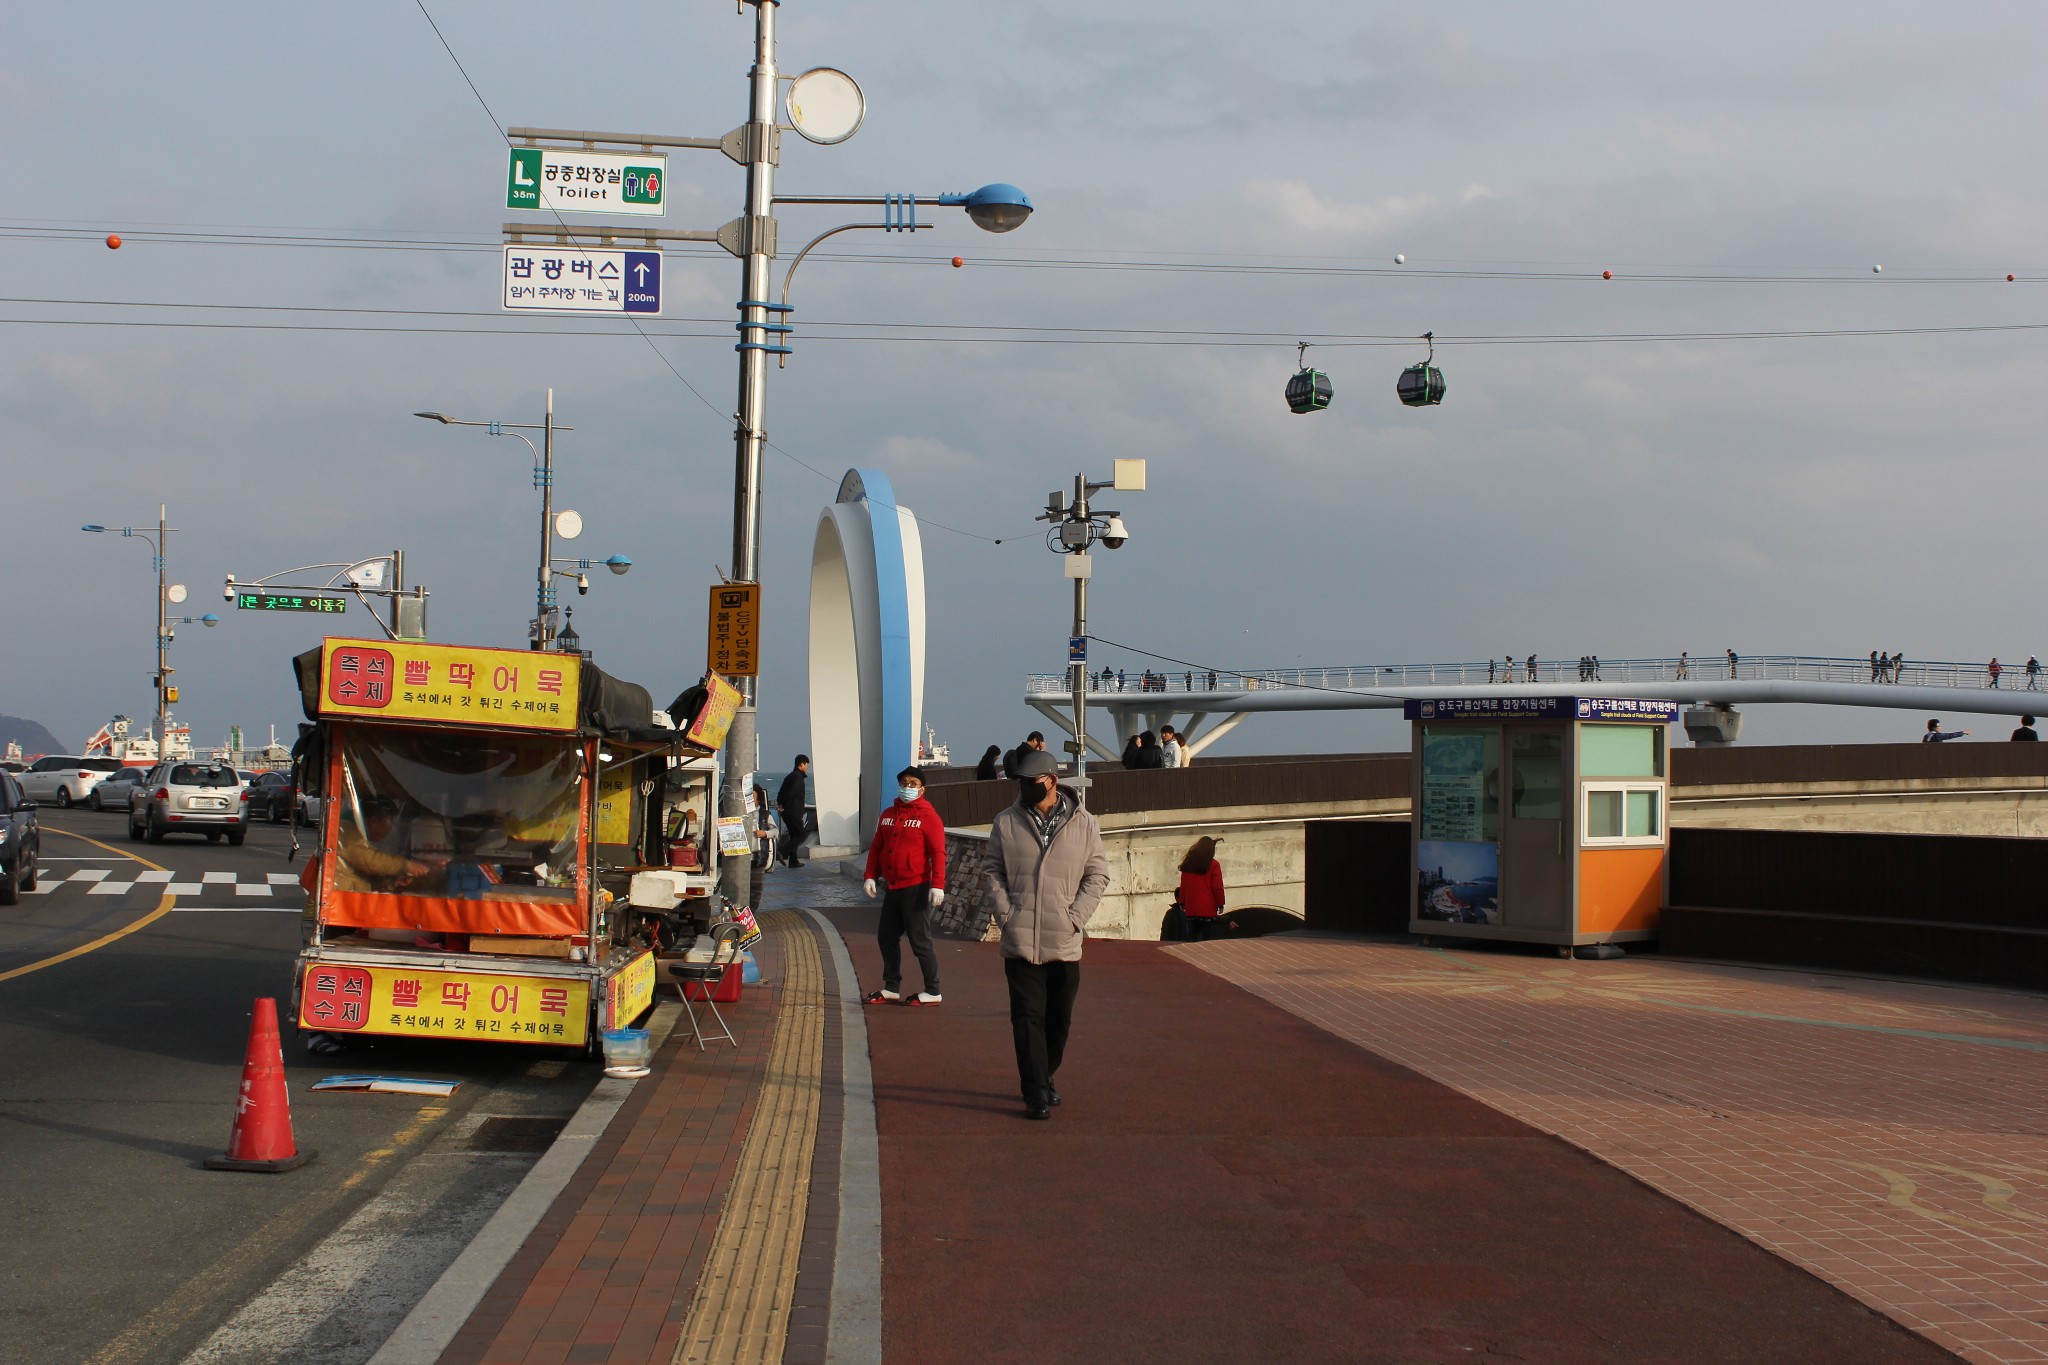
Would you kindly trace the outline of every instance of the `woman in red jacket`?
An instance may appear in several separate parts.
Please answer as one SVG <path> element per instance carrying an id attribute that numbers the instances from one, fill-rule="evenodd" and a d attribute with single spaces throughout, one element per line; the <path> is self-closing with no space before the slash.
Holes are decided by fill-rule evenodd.
<path id="1" fill-rule="evenodd" d="M 881 892 L 883 901 L 877 934 L 883 969 L 882 986 L 864 997 L 865 1003 L 935 1006 L 942 1002 L 937 959 L 932 944 L 928 915 L 943 903 L 946 881 L 945 833 L 939 813 L 924 799 L 924 781 L 914 766 L 898 773 L 899 797 L 881 815 L 869 849 L 865 869 L 864 892 L 871 899 Z M 907 935 L 923 975 L 923 991 L 907 997 L 901 993 L 900 940 Z"/>
<path id="2" fill-rule="evenodd" d="M 1212 936 L 1219 915 L 1225 907 L 1225 889 L 1220 862 L 1215 858 L 1216 839 L 1205 836 L 1195 841 L 1179 865 L 1180 876 L 1178 898 L 1183 908 L 1189 940 L 1200 941 Z"/>

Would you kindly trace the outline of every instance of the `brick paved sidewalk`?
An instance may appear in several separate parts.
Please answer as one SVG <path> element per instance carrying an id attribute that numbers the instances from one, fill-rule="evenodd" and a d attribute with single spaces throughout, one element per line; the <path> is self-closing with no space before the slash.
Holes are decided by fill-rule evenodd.
<path id="1" fill-rule="evenodd" d="M 2048 999 L 2028 994 L 1635 958 L 1584 963 L 1485 948 L 1436 949 L 1301 935 L 1177 946 L 1169 950 L 1334 1033 L 1568 1140 L 1812 1271 L 1967 1359 L 1990 1362 L 2048 1362 Z"/>

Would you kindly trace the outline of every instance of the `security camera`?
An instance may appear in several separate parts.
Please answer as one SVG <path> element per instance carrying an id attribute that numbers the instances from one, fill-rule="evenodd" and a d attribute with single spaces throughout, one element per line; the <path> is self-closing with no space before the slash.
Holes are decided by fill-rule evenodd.
<path id="1" fill-rule="evenodd" d="M 589 580 L 587 574 L 579 573 L 577 577 L 577 590 L 580 595 L 587 595 L 590 589 Z"/>
<path id="2" fill-rule="evenodd" d="M 223 590 L 223 598 L 227 601 L 233 601 L 236 596 L 236 579 L 231 573 L 226 579 Z"/>
<path id="3" fill-rule="evenodd" d="M 1110 515 L 1101 536 L 1102 543 L 1110 549 L 1120 548 L 1128 538 L 1128 530 L 1120 515 Z"/>

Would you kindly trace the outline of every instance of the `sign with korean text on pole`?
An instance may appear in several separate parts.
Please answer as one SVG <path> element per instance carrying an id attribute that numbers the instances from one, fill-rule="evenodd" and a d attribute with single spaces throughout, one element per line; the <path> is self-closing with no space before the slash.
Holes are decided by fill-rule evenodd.
<path id="1" fill-rule="evenodd" d="M 661 255 L 653 251 L 630 251 L 555 245 L 508 245 L 503 248 L 503 307 L 508 310 L 560 313 L 655 314 L 660 313 Z"/>
<path id="2" fill-rule="evenodd" d="M 509 148 L 506 208 L 547 211 L 584 212 L 660 217 L 665 215 L 666 156 L 652 153 L 617 154 L 532 147 Z"/>
<path id="3" fill-rule="evenodd" d="M 711 587 L 709 605 L 707 666 L 710 671 L 728 677 L 758 677 L 759 607 L 759 583 L 725 583 Z"/>
<path id="4" fill-rule="evenodd" d="M 577 725 L 581 659 L 571 654 L 331 638 L 323 641 L 319 709 L 321 716 L 475 724 L 539 730 L 573 731 Z"/>
<path id="5" fill-rule="evenodd" d="M 241 610 L 290 611 L 336 614 L 346 612 L 347 598 L 316 595 L 261 592 L 237 592 L 236 607 Z"/>

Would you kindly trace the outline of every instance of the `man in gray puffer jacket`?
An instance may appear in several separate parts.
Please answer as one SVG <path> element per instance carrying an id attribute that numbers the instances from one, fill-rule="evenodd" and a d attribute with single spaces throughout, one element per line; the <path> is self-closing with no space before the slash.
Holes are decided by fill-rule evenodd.
<path id="1" fill-rule="evenodd" d="M 1011 771 L 1020 788 L 1019 802 L 997 813 L 988 839 L 988 884 L 997 921 L 1002 927 L 1001 948 L 1009 989 L 1014 1042 L 1027 1118 L 1044 1120 L 1061 1100 L 1052 1082 L 1062 1060 L 1079 985 L 1084 929 L 1108 883 L 1108 866 L 1097 822 L 1081 804 L 1077 792 L 1057 784 L 1057 764 L 1050 753 L 1025 751 Z"/>

